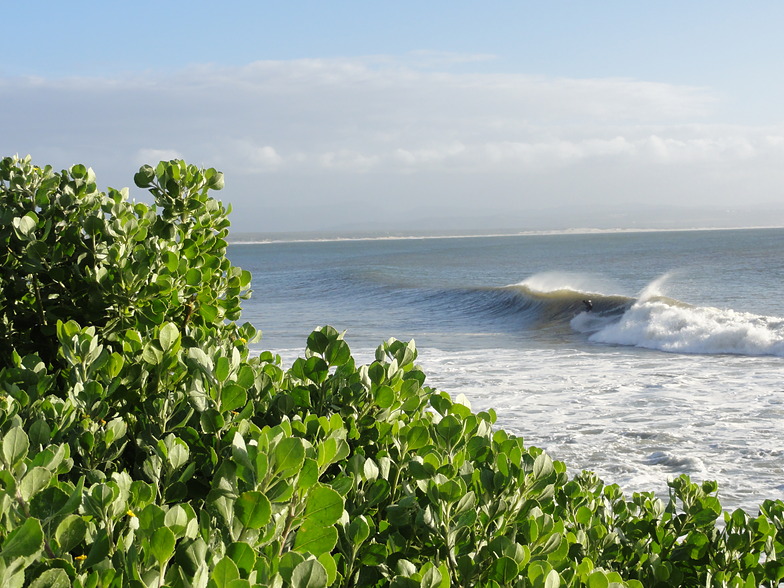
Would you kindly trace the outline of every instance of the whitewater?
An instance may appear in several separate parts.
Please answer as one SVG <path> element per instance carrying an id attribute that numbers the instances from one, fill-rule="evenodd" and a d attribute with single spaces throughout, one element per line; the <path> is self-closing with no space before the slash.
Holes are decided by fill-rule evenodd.
<path id="1" fill-rule="evenodd" d="M 784 271 L 784 229 L 571 235 L 535 235 L 335 242 L 249 243 L 229 247 L 233 262 L 254 274 L 254 296 L 244 304 L 244 317 L 266 333 L 258 349 L 276 350 L 288 364 L 302 351 L 309 330 L 326 323 L 344 331 L 359 361 L 371 362 L 376 345 L 390 337 L 416 340 L 429 385 L 469 399 L 475 409 L 495 408 L 499 425 L 566 463 L 572 474 L 586 468 L 627 491 L 654 491 L 666 497 L 668 480 L 682 472 L 697 480 L 719 480 L 722 505 L 753 511 L 764 498 L 784 498 L 784 437 L 780 423 L 784 410 L 781 370 L 784 359 L 784 310 L 778 296 Z"/>

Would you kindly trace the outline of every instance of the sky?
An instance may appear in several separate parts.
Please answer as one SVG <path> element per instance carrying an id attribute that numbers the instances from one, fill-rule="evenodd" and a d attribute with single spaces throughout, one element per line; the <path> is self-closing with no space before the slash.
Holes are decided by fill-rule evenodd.
<path id="1" fill-rule="evenodd" d="M 227 186 L 215 196 L 231 206 L 234 232 L 466 231 L 784 226 L 784 107 L 784 3 L 771 0 L 741 4 L 733 1 L 448 1 L 179 1 L 28 1 L 3 4 L 0 45 L 0 155 L 31 155 L 36 163 L 64 169 L 79 162 L 93 168 L 101 188 L 130 186 L 132 199 L 149 200 L 148 195 L 133 186 L 133 175 L 141 165 L 175 158 L 224 171 Z"/>

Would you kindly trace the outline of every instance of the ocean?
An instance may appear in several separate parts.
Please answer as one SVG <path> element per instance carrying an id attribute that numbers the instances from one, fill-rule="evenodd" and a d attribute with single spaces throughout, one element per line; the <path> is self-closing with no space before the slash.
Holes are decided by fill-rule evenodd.
<path id="1" fill-rule="evenodd" d="M 328 323 L 343 332 L 359 363 L 371 362 L 375 348 L 387 338 L 415 339 L 429 386 L 468 398 L 474 410 L 496 409 L 498 425 L 565 462 L 572 474 L 587 468 L 627 492 L 652 491 L 666 498 L 668 480 L 684 472 L 695 481 L 717 480 L 724 509 L 743 508 L 753 513 L 764 498 L 784 499 L 784 300 L 781 295 L 784 272 L 784 228 L 698 231 L 579 233 L 457 237 L 282 240 L 261 236 L 228 246 L 232 263 L 253 272 L 252 297 L 243 304 L 243 317 L 265 333 L 256 349 L 278 352 L 287 366 L 302 352 L 311 329 Z"/>

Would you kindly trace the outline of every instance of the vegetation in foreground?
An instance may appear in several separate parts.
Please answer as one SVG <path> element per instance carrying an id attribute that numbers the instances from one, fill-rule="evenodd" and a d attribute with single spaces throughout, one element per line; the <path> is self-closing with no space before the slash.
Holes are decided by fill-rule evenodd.
<path id="1" fill-rule="evenodd" d="M 494 411 L 473 413 L 467 403 L 425 386 L 414 344 L 390 340 L 379 346 L 374 363 L 357 367 L 343 336 L 331 327 L 318 328 L 308 338 L 304 355 L 286 370 L 272 353 L 250 354 L 248 345 L 261 336 L 252 325 L 236 323 L 252 277 L 226 259 L 227 210 L 207 193 L 223 186 L 222 174 L 173 161 L 142 167 L 134 182 L 154 195 L 154 206 L 130 202 L 126 191 L 98 192 L 93 171 L 80 165 L 58 173 L 33 165 L 29 158 L 5 158 L 0 166 L 0 584 L 4 587 L 119 587 L 382 586 L 435 588 L 453 586 L 776 586 L 784 575 L 784 502 L 764 501 L 757 514 L 722 512 L 715 483 L 693 484 L 685 475 L 672 481 L 667 503 L 646 492 L 630 496 L 586 472 L 568 480 L 564 465 L 494 426 Z"/>

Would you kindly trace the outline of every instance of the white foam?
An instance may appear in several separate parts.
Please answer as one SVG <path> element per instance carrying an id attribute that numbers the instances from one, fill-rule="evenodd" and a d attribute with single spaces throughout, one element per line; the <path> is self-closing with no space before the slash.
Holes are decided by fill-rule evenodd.
<path id="1" fill-rule="evenodd" d="M 580 312 L 570 321 L 570 325 L 573 330 L 582 333 L 595 333 L 604 329 L 609 325 L 616 321 L 617 317 L 606 316 L 593 312 Z"/>
<path id="2" fill-rule="evenodd" d="M 765 498 L 782 498 L 781 478 L 784 474 L 781 459 L 784 434 L 779 424 L 784 414 L 784 398 L 780 381 L 781 360 L 777 358 L 723 355 L 664 355 L 632 347 L 587 349 L 493 349 L 446 353 L 435 349 L 420 349 L 420 359 L 431 386 L 448 391 L 453 397 L 461 393 L 470 399 L 475 410 L 496 409 L 499 426 L 524 437 L 527 445 L 541 446 L 555 459 L 564 461 L 572 474 L 586 468 L 595 472 L 607 483 L 618 483 L 626 492 L 653 491 L 666 499 L 667 481 L 684 472 L 695 481 L 718 480 L 722 505 L 731 510 L 739 506 L 752 513 Z"/>
<path id="3" fill-rule="evenodd" d="M 646 298 L 637 302 L 616 322 L 605 326 L 592 334 L 589 339 L 595 342 L 642 347 L 680 353 L 762 355 L 784 356 L 784 319 L 709 307 L 691 307 L 653 298 Z"/>

